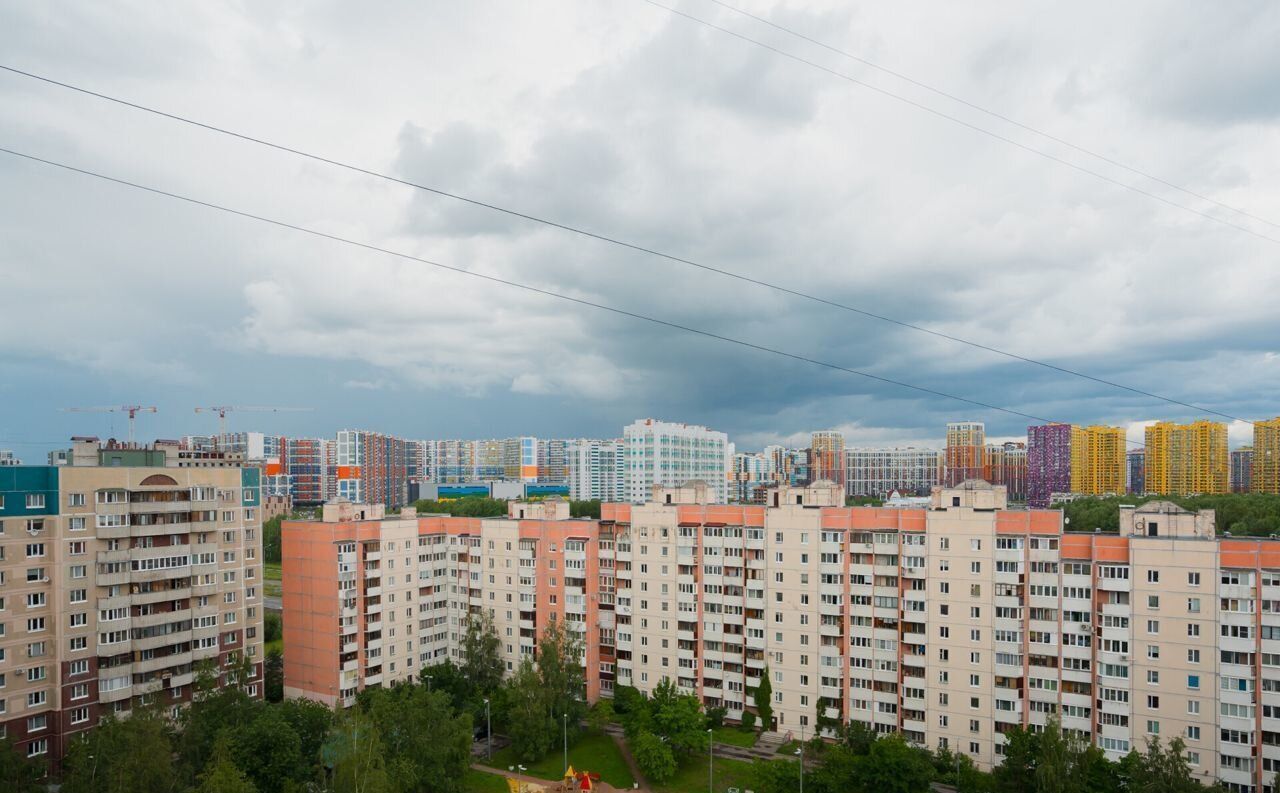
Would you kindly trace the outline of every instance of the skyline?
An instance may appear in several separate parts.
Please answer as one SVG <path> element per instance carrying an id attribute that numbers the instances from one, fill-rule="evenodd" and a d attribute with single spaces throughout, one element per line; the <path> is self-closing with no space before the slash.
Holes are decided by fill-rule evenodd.
<path id="1" fill-rule="evenodd" d="M 51 29 L 34 9 L 8 8 L 0 39 L 18 66 L 629 239 L 936 329 L 1242 416 L 1272 416 L 1280 374 L 1273 319 L 1254 297 L 1280 285 L 1267 242 L 1200 220 L 978 136 L 649 6 L 576 3 L 538 14 L 513 4 L 489 3 L 482 14 L 406 8 L 403 24 L 343 17 L 343 10 L 205 9 L 199 23 L 160 17 L 139 28 L 92 9 L 69 9 L 66 28 Z M 29 456 L 25 443 L 108 429 L 63 421 L 53 406 L 134 401 L 162 406 L 146 436 L 200 429 L 171 407 L 222 401 L 314 405 L 315 414 L 277 423 L 282 434 L 323 434 L 356 423 L 405 437 L 606 436 L 638 414 L 664 416 L 725 430 L 746 449 L 833 427 L 857 445 L 937 444 L 947 419 L 982 419 L 993 439 L 1021 436 L 1025 422 L 680 335 L 348 251 L 3 159 L 4 273 L 11 285 L 0 301 L 12 326 L 42 329 L 0 338 L 2 440 Z M 300 162 L 5 75 L 0 106 L 12 146 L 78 164 L 588 297 L 1065 422 L 1118 424 L 1137 418 L 1191 420 L 1198 414 L 1021 364 L 758 289 Z M 1027 25 L 1063 12 L 1050 6 L 1016 19 L 989 9 L 939 9 L 924 21 L 900 9 L 789 8 L 778 21 L 995 108 L 1018 107 L 1018 118 L 1265 218 L 1280 216 L 1274 134 L 1280 101 L 1272 85 L 1241 77 L 1273 73 L 1280 12 L 1256 3 L 1226 14 L 1135 5 L 1118 17 L 1100 4 L 1071 12 L 1100 25 Z M 719 10 L 697 7 L 704 17 L 816 59 L 828 57 Z M 896 92 L 912 89 L 886 75 L 858 75 Z"/>

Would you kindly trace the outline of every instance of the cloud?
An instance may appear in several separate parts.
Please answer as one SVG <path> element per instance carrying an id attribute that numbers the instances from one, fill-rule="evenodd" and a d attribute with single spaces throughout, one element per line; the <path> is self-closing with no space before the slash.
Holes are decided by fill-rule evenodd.
<path id="1" fill-rule="evenodd" d="M 498 0 L 484 4 L 397 5 L 397 13 L 367 15 L 339 6 L 205 8 L 193 26 L 163 9 L 119 17 L 84 7 L 53 16 L 34 5 L 0 11 L 0 44 L 33 69 L 342 160 L 933 329 L 1246 419 L 1277 414 L 1277 316 L 1264 298 L 1280 289 L 1273 244 L 1121 189 L 645 4 L 562 3 L 548 8 Z M 95 403 L 121 382 L 185 405 L 206 403 L 208 389 L 288 391 L 311 405 L 315 434 L 352 423 L 423 435 L 527 433 L 612 436 L 636 415 L 660 415 L 726 429 L 744 449 L 840 427 L 851 445 L 939 444 L 946 420 L 985 419 L 991 437 L 1016 437 L 1033 421 L 408 261 L 0 159 L 0 312 L 0 365 L 74 387 Z M 1094 383 L 657 257 L 0 75 L 0 126 L 11 145 L 392 250 L 1043 418 L 1136 427 L 1158 418 L 1189 420 L 1207 413 Z M 1221 8 L 1038 4 L 1015 16 L 994 8 L 937 6 L 925 16 L 891 5 L 857 8 L 817 1 L 748 5 L 757 13 L 1260 217 L 1280 220 L 1275 73 L 1277 10 L 1264 2 Z M 1274 235 L 1271 229 L 710 5 L 690 9 L 708 19 L 1176 201 Z M 30 426 L 60 432 L 34 384 L 7 396 Z"/>

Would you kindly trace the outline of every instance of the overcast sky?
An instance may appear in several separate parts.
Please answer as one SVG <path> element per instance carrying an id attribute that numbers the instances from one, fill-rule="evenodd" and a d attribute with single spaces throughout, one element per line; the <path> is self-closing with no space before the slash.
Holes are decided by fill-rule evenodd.
<path id="1" fill-rule="evenodd" d="M 36 3 L 0 1 L 0 62 L 71 83 L 610 236 L 1249 419 L 1280 414 L 1280 5 L 1264 0 L 1223 4 L 733 2 L 781 25 L 1254 216 L 1256 220 L 1143 178 L 703 0 L 671 0 L 683 11 L 1148 192 L 1253 231 L 1253 235 L 1124 189 L 638 0 L 469 0 L 465 2 Z M 301 435 L 359 426 L 413 437 L 616 436 L 631 419 L 648 415 L 715 426 L 747 449 L 840 427 L 851 445 L 940 443 L 946 420 L 985 420 L 991 436 L 1022 436 L 1028 420 L 918 393 L 164 199 L 0 155 L 0 444 L 32 459 L 73 433 L 125 434 L 123 418 L 58 412 L 71 405 L 156 404 L 161 413 L 139 419 L 142 438 L 216 430 L 216 420 L 191 410 L 209 404 L 308 406 L 313 413 L 233 416 L 231 427 Z M 365 242 L 1055 420 L 1120 424 L 1198 417 L 1196 411 L 1094 384 L 839 310 L 158 118 L 14 75 L 0 73 L 0 145 Z"/>

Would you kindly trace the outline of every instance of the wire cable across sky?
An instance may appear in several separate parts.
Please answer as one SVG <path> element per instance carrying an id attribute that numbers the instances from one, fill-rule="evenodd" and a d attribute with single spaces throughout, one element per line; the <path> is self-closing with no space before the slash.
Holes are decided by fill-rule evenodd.
<path id="1" fill-rule="evenodd" d="M 1250 424 L 1248 420 L 1217 410 L 974 341 L 848 304 L 665 252 L 637 243 L 463 195 L 440 188 L 412 181 L 145 105 L 0 63 L 0 70 L 219 134 L 346 170 L 543 225 L 757 286 L 995 354 L 1006 358 L 1196 411 Z M 697 21 L 701 20 L 649 0 L 644 1 Z M 881 89 L 851 78 L 846 79 L 898 98 Z M 907 99 L 902 100 L 947 118 L 952 118 Z M 1040 154 L 1038 150 L 1010 140 L 1015 145 Z M 722 28 L 717 28 L 749 42 L 754 41 Z M 984 132 L 981 128 L 953 118 L 965 126 Z M 1074 164 L 1046 154 L 1050 158 L 1079 169 Z M 806 63 L 810 62 L 778 50 L 782 54 Z M 839 73 L 811 63 L 824 71 L 843 76 Z M 1100 176 L 1108 181 L 1125 186 L 1105 176 Z M 1213 219 L 1210 215 L 1190 210 Z"/>
<path id="2" fill-rule="evenodd" d="M 416 262 L 447 271 L 596 309 L 617 315 L 823 368 L 848 374 L 928 395 L 944 398 L 1042 423 L 1063 423 L 1021 411 L 859 370 L 826 361 L 667 320 L 497 276 L 478 272 L 303 226 L 135 182 L 0 146 L 0 152 L 14 157 L 204 208 L 294 231 L 361 249 Z M 1146 445 L 1135 441 L 1127 441 L 1137 446 Z"/>
<path id="3" fill-rule="evenodd" d="M 757 22 L 796 38 L 925 90 L 939 96 L 1100 161 L 1241 216 L 1280 229 L 1280 224 L 1218 200 L 1065 139 L 973 102 L 955 94 L 916 79 L 910 76 L 839 48 L 763 17 L 747 11 L 722 0 L 706 0 L 733 13 Z"/>

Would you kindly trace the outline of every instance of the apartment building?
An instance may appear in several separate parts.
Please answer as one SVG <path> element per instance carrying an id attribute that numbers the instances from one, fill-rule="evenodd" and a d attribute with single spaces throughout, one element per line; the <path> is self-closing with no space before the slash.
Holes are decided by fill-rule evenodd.
<path id="1" fill-rule="evenodd" d="M 1146 458 L 1145 489 L 1147 493 L 1175 495 L 1220 494 L 1229 492 L 1229 460 L 1227 427 L 1222 423 L 1203 420 L 1184 425 L 1160 421 L 1145 429 Z"/>
<path id="2" fill-rule="evenodd" d="M 285 521 L 282 526 L 282 593 L 285 618 L 285 695 L 350 706 L 360 689 L 414 679 L 421 668 L 457 657 L 469 614 L 486 608 L 493 617 L 507 671 L 513 671 L 524 656 L 533 655 L 539 633 L 550 620 L 559 620 L 584 639 L 589 698 L 599 697 L 602 685 L 612 691 L 612 560 L 612 548 L 595 520 L 570 519 L 568 502 L 552 499 L 535 503 L 512 502 L 508 518 L 478 519 L 416 514 L 411 507 L 389 515 L 382 506 L 338 502 L 325 505 L 321 521 Z"/>
<path id="3" fill-rule="evenodd" d="M 634 503 L 642 503 L 650 498 L 654 487 L 671 487 L 693 479 L 707 482 L 716 503 L 725 503 L 728 499 L 734 449 L 726 434 L 697 425 L 641 419 L 624 428 L 624 441 L 626 450 L 627 499 Z"/>
<path id="4" fill-rule="evenodd" d="M 177 442 L 140 446 L 77 438 L 63 465 L 0 468 L 0 730 L 28 757 L 47 757 L 55 768 L 74 736 L 93 727 L 103 715 L 129 713 L 135 705 L 156 704 L 175 710 L 189 701 L 199 665 L 209 663 L 223 684 L 241 683 L 252 696 L 260 696 L 262 650 L 260 581 L 261 529 L 259 469 L 243 467 L 238 455 L 181 450 Z M 252 663 L 251 680 L 230 681 L 227 672 L 242 657 Z"/>
<path id="5" fill-rule="evenodd" d="M 999 444 L 988 444 L 986 449 L 983 479 L 993 484 L 1005 486 L 1010 501 L 1024 502 L 1027 497 L 1027 448 L 1025 442 L 1009 441 Z"/>
<path id="6" fill-rule="evenodd" d="M 1255 422 L 1250 490 L 1254 492 L 1270 494 L 1280 494 L 1280 417 L 1269 420 Z"/>
<path id="7" fill-rule="evenodd" d="M 324 439 L 310 438 L 287 438 L 284 445 L 284 465 L 290 481 L 292 500 L 294 504 L 309 505 L 321 504 L 326 500 L 327 482 L 331 476 L 331 469 L 327 461 L 326 446 L 332 447 L 333 442 Z"/>
<path id="8" fill-rule="evenodd" d="M 1071 475 L 1073 426 L 1066 424 L 1031 425 L 1027 428 L 1028 442 L 1027 503 L 1032 508 L 1047 508 L 1050 504 L 1052 494 L 1069 492 L 1071 487 Z"/>
<path id="9" fill-rule="evenodd" d="M 20 459 L 18 459 L 12 450 L 8 450 L 0 449 L 0 467 L 6 467 L 19 466 L 22 464 Z"/>
<path id="10" fill-rule="evenodd" d="M 622 440 L 575 439 L 566 442 L 565 455 L 570 498 L 576 500 L 622 501 L 626 499 L 625 448 Z"/>
<path id="11" fill-rule="evenodd" d="M 904 495 L 918 495 L 927 494 L 943 481 L 944 459 L 943 453 L 935 449 L 920 449 L 908 447 L 886 449 L 856 448 L 846 451 L 846 494 L 853 497 L 885 497 L 895 492 Z"/>
<path id="12" fill-rule="evenodd" d="M 813 481 L 828 481 L 841 484 L 846 481 L 846 467 L 845 440 L 843 434 L 837 431 L 818 431 L 811 434 L 811 476 Z"/>
<path id="13" fill-rule="evenodd" d="M 1252 492 L 1253 484 L 1254 450 L 1252 446 L 1245 446 L 1230 452 L 1230 488 L 1232 493 L 1245 493 Z"/>
<path id="14" fill-rule="evenodd" d="M 970 479 L 981 479 L 984 473 L 986 446 L 985 425 L 981 422 L 950 422 L 946 428 L 945 463 L 945 482 L 949 487 Z"/>
<path id="15" fill-rule="evenodd" d="M 1138 449 L 1128 451 L 1126 458 L 1127 474 L 1126 478 L 1127 486 L 1127 492 L 1131 494 L 1145 494 L 1145 464 L 1146 458 L 1145 449 Z"/>
<path id="16" fill-rule="evenodd" d="M 408 496 L 408 440 L 373 432 L 354 430 L 342 430 L 337 433 L 335 482 L 337 497 L 356 502 L 369 501 L 394 506 L 404 505 Z"/>
<path id="17" fill-rule="evenodd" d="M 563 621 L 585 640 L 588 697 L 606 696 L 623 683 L 649 692 L 664 678 L 740 719 L 765 673 L 771 675 L 776 728 L 799 737 L 819 729 L 817 718 L 856 721 L 929 747 L 948 746 L 988 769 L 1001 762 L 1004 733 L 1013 725 L 1040 727 L 1055 715 L 1117 760 L 1151 736 L 1184 739 L 1190 766 L 1202 780 L 1222 779 L 1232 791 L 1260 793 L 1280 766 L 1280 540 L 1214 537 L 1212 511 L 1188 512 L 1166 501 L 1121 509 L 1119 534 L 1065 532 L 1058 510 L 1008 510 L 1006 489 L 976 480 L 934 489 L 927 508 L 843 508 L 843 489 L 830 483 L 772 489 L 764 505 L 718 505 L 707 482 L 654 488 L 652 502 L 604 504 L 601 521 L 568 519 L 565 502 L 512 503 L 507 519 L 382 514 L 376 507 L 329 505 L 347 512 L 316 523 L 285 523 L 286 693 L 345 703 L 361 688 L 409 678 L 423 666 L 457 655 L 467 613 L 486 609 L 494 618 L 508 670 L 534 651 L 538 634 L 552 618 Z"/>

